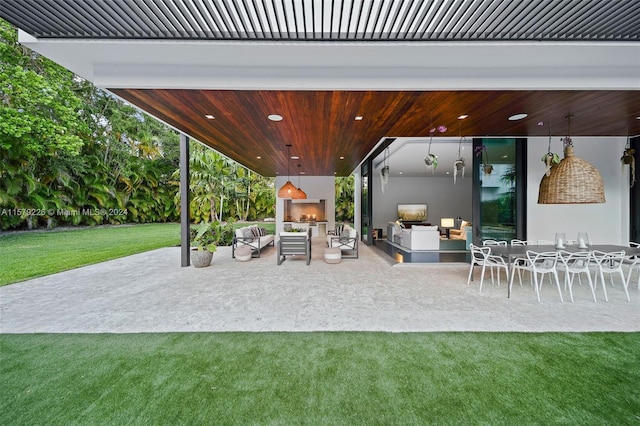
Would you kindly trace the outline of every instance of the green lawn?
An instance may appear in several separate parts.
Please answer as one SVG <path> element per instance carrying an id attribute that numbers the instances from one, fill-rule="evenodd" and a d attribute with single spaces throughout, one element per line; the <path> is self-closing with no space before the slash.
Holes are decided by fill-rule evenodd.
<path id="1" fill-rule="evenodd" d="M 159 248 L 180 245 L 180 225 L 175 223 L 162 223 L 160 224 L 143 224 L 57 230 L 4 233 L 0 233 L 0 286 L 28 279 L 47 275 L 87 265 Z M 234 229 L 252 224 L 256 224 L 266 228 L 269 233 L 275 233 L 275 223 L 251 222 L 237 222 L 233 224 Z"/>
<path id="2" fill-rule="evenodd" d="M 158 248 L 178 245 L 180 241 L 180 224 L 164 223 L 84 228 L 65 230 L 35 231 L 0 234 L 0 286 L 15 282 L 58 272 Z"/>
<path id="3" fill-rule="evenodd" d="M 0 425 L 37 424 L 236 424 L 383 425 L 454 424 L 518 425 L 525 424 L 595 424 L 628 425 L 640 423 L 640 333 L 416 333 L 408 334 L 335 332 L 331 333 L 188 333 L 71 335 L 0 335 L 0 384 Z"/>

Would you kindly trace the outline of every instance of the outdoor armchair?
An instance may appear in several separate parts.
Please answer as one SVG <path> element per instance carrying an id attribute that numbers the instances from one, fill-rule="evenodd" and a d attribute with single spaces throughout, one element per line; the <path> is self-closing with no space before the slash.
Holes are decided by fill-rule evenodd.
<path id="1" fill-rule="evenodd" d="M 279 239 L 277 243 L 277 264 L 280 266 L 287 256 L 294 256 L 296 255 L 305 256 L 307 265 L 310 265 L 311 255 L 311 240 L 309 234 L 306 232 L 283 232 L 279 234 Z"/>

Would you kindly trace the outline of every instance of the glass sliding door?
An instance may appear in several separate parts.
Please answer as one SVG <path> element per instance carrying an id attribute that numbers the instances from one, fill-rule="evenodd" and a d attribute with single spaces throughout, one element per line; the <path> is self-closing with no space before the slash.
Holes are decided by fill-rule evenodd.
<path id="1" fill-rule="evenodd" d="M 483 240 L 492 239 L 509 241 L 514 238 L 526 239 L 526 219 L 525 215 L 526 189 L 526 140 L 511 138 L 478 138 L 473 140 L 474 152 L 473 170 L 474 186 L 473 192 L 474 244 L 481 245 Z"/>

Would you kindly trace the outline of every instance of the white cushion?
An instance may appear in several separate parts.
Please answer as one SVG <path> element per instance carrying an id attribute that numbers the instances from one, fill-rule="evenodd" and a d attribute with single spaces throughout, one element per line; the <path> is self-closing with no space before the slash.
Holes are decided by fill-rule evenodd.
<path id="1" fill-rule="evenodd" d="M 438 226 L 427 226 L 415 225 L 410 229 L 418 231 L 436 231 L 438 230 Z"/>

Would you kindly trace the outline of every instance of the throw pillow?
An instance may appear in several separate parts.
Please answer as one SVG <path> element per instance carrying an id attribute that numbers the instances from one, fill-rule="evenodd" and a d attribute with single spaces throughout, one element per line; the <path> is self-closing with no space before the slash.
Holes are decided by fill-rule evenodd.
<path id="1" fill-rule="evenodd" d="M 339 241 L 342 243 L 347 242 L 350 236 L 350 232 L 349 229 L 344 229 L 340 235 Z"/>
<path id="2" fill-rule="evenodd" d="M 260 234 L 259 232 L 260 236 L 265 236 L 267 235 L 267 231 L 266 228 L 262 227 L 259 228 Z"/>
<path id="3" fill-rule="evenodd" d="M 250 228 L 247 228 L 243 229 L 243 237 L 249 241 L 247 242 L 252 242 L 254 238 L 254 236 L 252 231 Z"/>
<path id="4" fill-rule="evenodd" d="M 254 238 L 259 238 L 260 236 L 259 230 L 257 226 L 251 226 L 250 228 Z"/>

